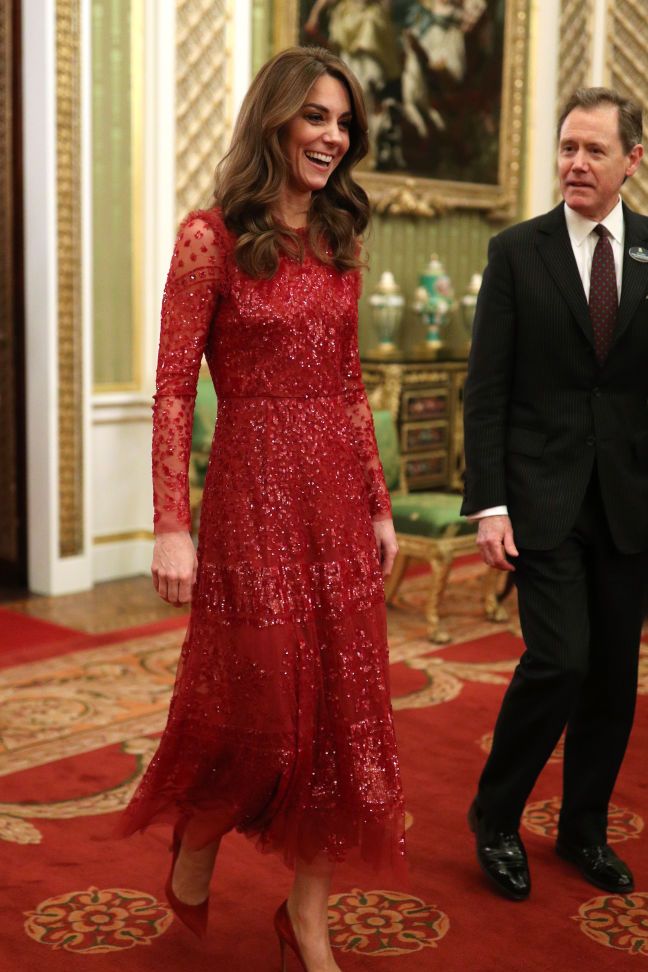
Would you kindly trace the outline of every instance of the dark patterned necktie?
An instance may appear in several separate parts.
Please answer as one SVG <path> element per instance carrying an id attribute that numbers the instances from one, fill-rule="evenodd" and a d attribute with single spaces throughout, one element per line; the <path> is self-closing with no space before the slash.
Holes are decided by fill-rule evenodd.
<path id="1" fill-rule="evenodd" d="M 610 349 L 617 321 L 618 301 L 616 275 L 613 252 L 609 237 L 609 231 L 600 223 L 594 231 L 599 237 L 594 251 L 591 268 L 589 304 L 590 314 L 593 327 L 596 355 L 599 363 L 603 364 Z"/>

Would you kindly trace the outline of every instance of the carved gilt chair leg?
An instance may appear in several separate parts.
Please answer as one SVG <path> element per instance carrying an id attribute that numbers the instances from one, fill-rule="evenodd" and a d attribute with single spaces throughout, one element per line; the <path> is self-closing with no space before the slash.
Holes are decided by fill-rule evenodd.
<path id="1" fill-rule="evenodd" d="M 509 617 L 508 612 L 498 600 L 498 594 L 501 578 L 501 572 L 491 568 L 487 568 L 484 578 L 483 597 L 484 595 L 484 608 L 487 619 L 496 622 L 500 622 L 507 621 Z"/>
<path id="2" fill-rule="evenodd" d="M 408 556 L 400 552 L 397 555 L 391 574 L 385 581 L 385 599 L 387 603 L 390 603 L 396 595 L 404 575 L 410 559 Z"/>
<path id="3" fill-rule="evenodd" d="M 429 557 L 431 572 L 430 584 L 426 608 L 426 616 L 428 635 L 429 640 L 438 644 L 445 644 L 451 641 L 451 636 L 442 626 L 439 619 L 439 602 L 444 591 L 452 563 L 453 558 L 452 554 L 440 553 Z"/>

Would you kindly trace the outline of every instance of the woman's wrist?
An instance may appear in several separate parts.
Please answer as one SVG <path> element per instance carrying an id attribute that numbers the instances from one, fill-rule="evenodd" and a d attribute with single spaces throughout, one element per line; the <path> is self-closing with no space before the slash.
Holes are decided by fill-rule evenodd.
<path id="1" fill-rule="evenodd" d="M 188 529 L 179 527 L 178 529 L 166 529 L 159 531 L 155 531 L 155 540 L 171 537 L 187 537 L 191 538 L 191 534 Z"/>

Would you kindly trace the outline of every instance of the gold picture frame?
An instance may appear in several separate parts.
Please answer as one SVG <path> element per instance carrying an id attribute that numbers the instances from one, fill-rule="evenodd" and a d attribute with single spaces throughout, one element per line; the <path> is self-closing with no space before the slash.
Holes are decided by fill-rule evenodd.
<path id="1" fill-rule="evenodd" d="M 380 213 L 395 215 L 435 216 L 452 209 L 482 210 L 492 221 L 505 221 L 515 218 L 518 211 L 523 141 L 524 107 L 526 96 L 526 72 L 528 45 L 529 0 L 505 0 L 505 9 L 502 68 L 501 105 L 498 146 L 497 181 L 491 184 L 432 178 L 401 172 L 374 172 L 358 169 L 359 180 L 368 192 L 374 209 Z M 273 0 L 272 39 L 275 52 L 300 42 L 300 0 Z"/>

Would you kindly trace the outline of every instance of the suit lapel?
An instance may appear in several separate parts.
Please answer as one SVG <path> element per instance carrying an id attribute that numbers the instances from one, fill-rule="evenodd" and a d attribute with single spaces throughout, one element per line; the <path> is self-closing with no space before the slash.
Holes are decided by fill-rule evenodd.
<path id="1" fill-rule="evenodd" d="M 537 223 L 536 244 L 541 257 L 589 343 L 594 347 L 594 337 L 588 305 L 571 244 L 564 216 L 563 202 Z"/>
<path id="2" fill-rule="evenodd" d="M 613 342 L 613 346 L 617 342 L 628 326 L 641 300 L 645 298 L 648 287 L 648 264 L 641 263 L 630 257 L 629 250 L 633 247 L 648 247 L 648 220 L 628 209 L 624 203 L 625 233 L 621 295 L 617 323 Z"/>

